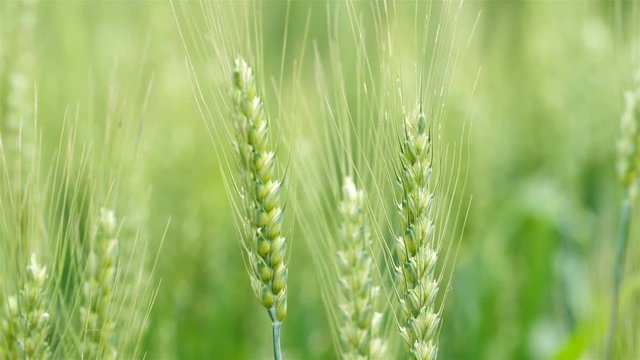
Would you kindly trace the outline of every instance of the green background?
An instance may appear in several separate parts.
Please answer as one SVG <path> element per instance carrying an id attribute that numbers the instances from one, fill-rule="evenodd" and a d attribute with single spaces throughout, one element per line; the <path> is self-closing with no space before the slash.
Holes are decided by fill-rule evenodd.
<path id="1" fill-rule="evenodd" d="M 640 67 L 640 5 L 625 1 L 471 1 L 463 5 L 456 27 L 460 53 L 446 103 L 453 123 L 469 122 L 471 126 L 465 148 L 469 155 L 461 166 L 470 170 L 464 195 L 472 201 L 445 308 L 440 341 L 441 359 L 518 359 L 598 357 L 603 345 L 611 286 L 613 249 L 621 194 L 616 177 L 616 145 L 624 91 L 632 87 L 632 76 Z M 42 1 L 37 4 L 34 41 L 23 46 L 12 27 L 22 10 L 21 3 L 10 1 L 0 4 L 3 89 L 19 52 L 30 51 L 35 55 L 32 76 L 38 87 L 38 108 L 44 152 L 54 150 L 65 113 L 79 111 L 79 138 L 86 142 L 99 136 L 115 97 L 118 117 L 140 126 L 136 140 L 141 161 L 132 171 L 138 175 L 120 181 L 136 181 L 135 190 L 144 201 L 128 206 L 144 208 L 139 224 L 146 235 L 149 262 L 160 252 L 153 277 L 159 287 L 143 346 L 149 359 L 210 359 L 269 358 L 270 352 L 269 319 L 251 292 L 220 167 L 216 142 L 207 131 L 207 121 L 227 121 L 219 118 L 203 120 L 194 97 L 183 42 L 169 1 Z M 283 352 L 288 359 L 335 358 L 312 257 L 298 227 L 289 236 L 295 239 L 290 261 L 289 312 L 283 331 Z M 325 19 L 338 2 L 267 2 L 262 6 L 263 73 L 279 75 L 286 17 L 289 21 L 287 43 L 290 55 L 302 51 L 302 42 L 325 38 L 329 28 Z M 638 230 L 634 223 L 628 252 L 617 346 L 620 356 L 638 356 Z M 300 79 L 310 95 L 315 92 L 314 77 L 304 72 Z M 197 3 L 189 3 L 184 13 L 202 16 Z M 372 2 L 356 2 L 357 11 L 366 14 Z M 411 11 L 399 11 L 408 23 L 413 21 Z M 345 34 L 344 46 L 347 53 L 351 34 Z M 205 58 L 193 62 L 200 67 L 209 59 Z M 321 40 L 318 52 L 328 51 Z M 241 8 L 249 3 L 226 4 Z M 223 79 L 211 86 L 226 86 Z"/>

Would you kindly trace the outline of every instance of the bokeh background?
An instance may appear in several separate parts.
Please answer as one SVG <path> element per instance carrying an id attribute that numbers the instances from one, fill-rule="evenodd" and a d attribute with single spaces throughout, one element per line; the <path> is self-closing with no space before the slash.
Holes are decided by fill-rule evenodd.
<path id="1" fill-rule="evenodd" d="M 621 196 L 616 176 L 616 145 L 624 91 L 631 88 L 640 65 L 640 4 L 630 1 L 523 1 L 468 1 L 459 11 L 454 39 L 460 51 L 446 101 L 450 122 L 471 124 L 464 146 L 469 155 L 460 166 L 470 171 L 463 195 L 472 200 L 447 300 L 440 340 L 441 359 L 521 359 L 598 357 L 603 345 L 611 288 L 613 249 Z M 144 230 L 150 265 L 159 253 L 153 275 L 158 291 L 142 346 L 150 359 L 220 359 L 267 358 L 271 355 L 268 317 L 253 296 L 243 264 L 231 206 L 225 190 L 218 148 L 198 108 L 178 23 L 184 31 L 202 17 L 202 8 L 194 2 L 176 12 L 168 1 L 39 1 L 33 4 L 11 0 L 0 3 L 0 97 L 5 110 L 10 74 L 19 70 L 27 76 L 27 88 L 36 83 L 43 152 L 55 150 L 64 118 L 78 118 L 79 141 L 91 142 L 100 138 L 108 118 L 134 125 L 133 175 L 120 179 L 136 190 L 133 199 L 121 199 L 120 214 Z M 305 241 L 295 239 L 290 267 L 289 314 L 284 327 L 283 350 L 289 359 L 335 358 L 319 284 Z M 261 8 L 262 69 L 265 74 L 279 74 L 286 29 L 289 54 L 314 51 L 302 43 L 327 38 L 327 16 L 342 4 L 332 1 L 268 1 Z M 620 356 L 640 357 L 638 335 L 640 270 L 637 217 L 634 213 L 623 292 L 617 348 Z M 298 77 L 312 99 L 316 91 L 313 75 Z M 372 3 L 362 1 L 353 7 L 366 18 Z M 414 22 L 411 11 L 399 11 L 400 21 Z M 252 3 L 226 3 L 241 10 Z M 348 47 L 353 34 L 346 34 L 343 46 Z M 412 8 L 412 2 L 400 2 L 395 6 Z M 193 66 L 207 66 L 205 58 L 195 62 Z M 223 79 L 211 86 L 225 86 Z M 303 233 L 293 229 L 291 238 Z"/>

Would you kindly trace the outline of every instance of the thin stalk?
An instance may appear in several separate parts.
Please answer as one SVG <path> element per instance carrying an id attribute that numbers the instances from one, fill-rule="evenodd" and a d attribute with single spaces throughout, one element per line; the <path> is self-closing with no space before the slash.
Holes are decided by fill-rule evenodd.
<path id="1" fill-rule="evenodd" d="M 624 271 L 624 267 L 626 251 L 629 235 L 630 221 L 632 206 L 629 190 L 627 189 L 625 192 L 622 204 L 622 212 L 619 226 L 619 231 L 616 246 L 616 251 L 614 267 L 614 274 L 609 326 L 606 344 L 605 353 L 606 359 L 612 359 L 613 353 L 613 345 L 617 323 L 620 287 Z"/>
<path id="2" fill-rule="evenodd" d="M 269 309 L 269 314 L 272 320 L 273 346 L 274 356 L 274 360 L 282 360 L 281 343 L 280 338 L 281 340 L 281 327 L 282 323 L 278 320 L 275 313 L 275 309 L 271 308 L 273 309 Z"/>
<path id="3" fill-rule="evenodd" d="M 273 337 L 274 359 L 277 360 L 282 360 L 282 356 L 280 343 L 281 333 L 281 322 L 279 321 L 275 321 L 272 323 L 273 333 Z"/>

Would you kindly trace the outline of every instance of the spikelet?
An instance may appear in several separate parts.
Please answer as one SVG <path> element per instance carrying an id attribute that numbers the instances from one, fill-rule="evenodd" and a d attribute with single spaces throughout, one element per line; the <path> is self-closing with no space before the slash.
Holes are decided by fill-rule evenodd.
<path id="1" fill-rule="evenodd" d="M 245 209 L 245 225 L 248 230 L 244 239 L 251 267 L 252 286 L 255 293 L 275 323 L 282 321 L 286 315 L 287 309 L 286 291 L 287 275 L 287 267 L 285 263 L 286 241 L 282 234 L 283 210 L 281 203 L 281 181 L 276 178 L 276 161 L 275 154 L 270 146 L 268 120 L 264 113 L 262 99 L 257 95 L 255 75 L 244 59 L 236 59 L 233 71 L 233 122 L 236 134 L 234 149 L 238 161 L 240 193 Z"/>
<path id="2" fill-rule="evenodd" d="M 434 233 L 434 206 L 435 200 L 432 176 L 432 151 L 431 138 L 426 118 L 418 106 L 413 112 L 405 116 L 404 126 L 405 138 L 401 147 L 401 169 L 399 173 L 399 182 L 402 189 L 402 199 L 399 208 L 402 220 L 402 234 L 397 238 L 396 247 L 399 264 L 396 268 L 397 282 L 399 289 L 401 317 L 400 333 L 412 357 L 416 359 L 435 359 L 437 355 L 437 341 L 436 336 L 440 321 L 440 316 L 435 308 L 435 301 L 440 287 L 435 272 L 438 255 Z"/>
<path id="3" fill-rule="evenodd" d="M 10 296 L 5 304 L 4 313 L 5 317 L 2 323 L 2 337 L 3 345 L 0 357 L 14 359 L 47 359 L 51 356 L 48 343 L 49 329 L 49 314 L 47 308 L 45 288 L 47 275 L 46 267 L 39 265 L 35 254 L 32 254 L 23 286 L 18 296 Z"/>
<path id="4" fill-rule="evenodd" d="M 115 323 L 112 303 L 116 269 L 118 258 L 118 241 L 116 237 L 116 221 L 113 211 L 102 208 L 100 212 L 99 231 L 90 252 L 88 260 L 87 278 L 83 286 L 83 304 L 80 311 L 84 335 L 82 346 L 82 358 L 114 359 L 117 354 L 113 342 L 113 328 Z"/>
<path id="5" fill-rule="evenodd" d="M 634 90 L 625 93 L 625 110 L 622 116 L 620 124 L 620 137 L 617 144 L 618 152 L 618 174 L 624 189 L 626 189 L 631 197 L 635 197 L 638 191 L 638 186 L 640 182 L 640 84 L 640 74 L 638 74 Z"/>
<path id="6" fill-rule="evenodd" d="M 369 251 L 372 241 L 367 226 L 365 207 L 365 196 L 363 191 L 357 189 L 351 177 L 345 177 L 343 187 L 342 200 L 339 206 L 339 211 L 341 218 L 337 258 L 339 275 L 339 289 L 340 327 L 339 334 L 342 345 L 342 359 L 386 359 L 386 345 L 383 339 L 378 337 L 380 331 L 382 316 L 381 312 L 376 312 L 376 303 L 380 288 L 374 284 L 373 276 L 374 268 L 373 260 Z"/>

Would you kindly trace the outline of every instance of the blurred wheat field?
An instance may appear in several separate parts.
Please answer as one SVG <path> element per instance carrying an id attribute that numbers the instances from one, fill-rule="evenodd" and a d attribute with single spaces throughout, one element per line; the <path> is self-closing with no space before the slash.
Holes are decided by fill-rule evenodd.
<path id="1" fill-rule="evenodd" d="M 617 145 L 627 92 L 638 88 L 633 77 L 640 77 L 640 4 L 634 1 L 130 1 L 6 1 L 0 2 L 0 307 L 0 358 L 30 358 L 9 330 L 25 327 L 11 316 L 28 308 L 19 291 L 33 285 L 40 297 L 35 312 L 47 346 L 39 350 L 54 358 L 246 359 L 272 357 L 271 320 L 253 294 L 240 234 L 237 170 L 233 157 L 233 61 L 242 56 L 253 67 L 283 185 L 283 234 L 287 240 L 287 316 L 282 325 L 282 353 L 287 360 L 340 358 L 338 291 L 340 209 L 345 176 L 363 191 L 357 221 L 366 220 L 374 272 L 366 280 L 379 288 L 372 300 L 384 316 L 376 332 L 387 342 L 386 358 L 406 358 L 398 328 L 393 268 L 395 240 L 403 224 L 398 206 L 404 193 L 398 187 L 404 118 L 419 103 L 433 129 L 438 218 L 440 291 L 435 303 L 442 306 L 437 355 L 442 359 L 576 359 L 605 357 L 623 190 L 617 178 Z M 632 210 L 612 358 L 640 358 L 640 288 L 638 211 Z"/>

